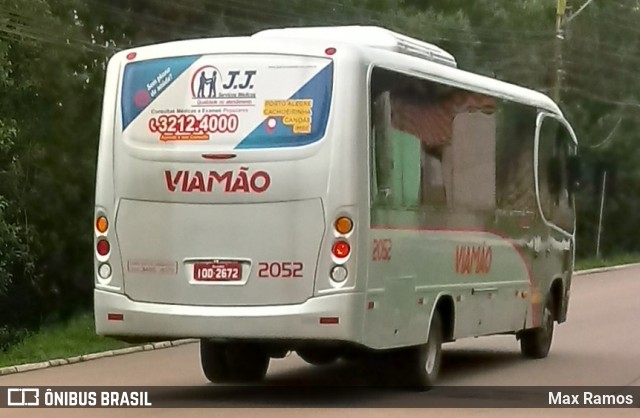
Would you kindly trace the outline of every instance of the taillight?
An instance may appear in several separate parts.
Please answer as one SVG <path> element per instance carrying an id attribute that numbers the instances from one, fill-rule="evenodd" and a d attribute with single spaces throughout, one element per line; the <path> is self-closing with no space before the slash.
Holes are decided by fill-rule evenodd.
<path id="1" fill-rule="evenodd" d="M 347 242 L 343 241 L 337 241 L 333 246 L 332 251 L 333 255 L 338 258 L 345 258 L 349 255 L 350 251 L 350 246 Z"/>
<path id="2" fill-rule="evenodd" d="M 97 253 L 101 256 L 105 256 L 109 253 L 110 249 L 110 245 L 108 241 L 106 240 L 99 240 L 96 247 Z"/>

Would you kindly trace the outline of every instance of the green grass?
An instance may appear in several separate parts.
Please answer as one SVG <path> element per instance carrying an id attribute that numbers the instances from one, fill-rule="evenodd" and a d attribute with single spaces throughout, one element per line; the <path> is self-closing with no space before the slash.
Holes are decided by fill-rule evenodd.
<path id="1" fill-rule="evenodd" d="M 610 257 L 601 258 L 601 259 L 592 258 L 588 259 L 576 260 L 576 270 L 584 270 L 603 267 L 607 267 L 626 264 L 636 263 L 640 263 L 640 254 L 630 254 L 626 255 L 622 255 Z"/>
<path id="2" fill-rule="evenodd" d="M 125 347 L 127 344 L 95 335 L 94 319 L 91 313 L 79 315 L 64 323 L 47 326 L 28 336 L 19 343 L 10 347 L 6 352 L 0 352 L 0 367 L 12 366 L 21 364 L 41 362 L 53 359 L 72 357 L 87 354 Z"/>

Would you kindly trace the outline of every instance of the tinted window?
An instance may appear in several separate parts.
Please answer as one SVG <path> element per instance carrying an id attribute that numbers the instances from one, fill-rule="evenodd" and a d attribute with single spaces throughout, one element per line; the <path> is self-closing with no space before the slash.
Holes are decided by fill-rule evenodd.
<path id="1" fill-rule="evenodd" d="M 373 73 L 371 115 L 372 125 L 371 194 L 373 207 L 405 208 L 431 208 L 460 212 L 483 211 L 500 209 L 535 211 L 536 206 L 533 171 L 533 158 L 536 109 L 508 102 L 492 97 L 376 68 Z"/>
<path id="2" fill-rule="evenodd" d="M 545 218 L 564 229 L 571 232 L 574 226 L 573 203 L 573 196 L 571 196 L 568 181 L 568 159 L 572 152 L 573 147 L 570 133 L 562 123 L 552 117 L 548 117 L 543 120 L 540 130 L 538 154 L 538 177 L 540 202 Z"/>

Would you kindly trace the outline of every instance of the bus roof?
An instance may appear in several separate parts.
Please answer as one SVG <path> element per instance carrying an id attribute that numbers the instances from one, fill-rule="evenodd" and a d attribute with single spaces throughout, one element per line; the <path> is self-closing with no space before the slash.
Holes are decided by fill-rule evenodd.
<path id="1" fill-rule="evenodd" d="M 452 67 L 458 67 L 454 56 L 438 46 L 397 33 L 381 27 L 369 26 L 337 26 L 333 27 L 299 27 L 264 30 L 253 35 L 253 37 L 266 38 L 280 38 L 329 41 L 342 43 L 347 39 L 349 44 L 387 50 L 409 55 L 435 62 Z"/>
<path id="2" fill-rule="evenodd" d="M 452 68 L 422 59 L 386 51 L 368 49 L 370 51 L 363 51 L 368 60 L 379 67 L 420 76 L 441 83 L 532 106 L 546 111 L 564 119 L 561 109 L 550 97 L 538 91 L 486 76 L 456 68 Z"/>
<path id="3" fill-rule="evenodd" d="M 264 30 L 253 35 L 254 38 L 267 38 L 303 42 L 331 42 L 350 45 L 363 51 L 372 63 L 396 70 L 421 73 L 424 77 L 435 78 L 439 81 L 500 97 L 510 100 L 520 102 L 546 110 L 562 117 L 562 111 L 552 99 L 540 92 L 485 76 L 457 69 L 457 63 L 453 55 L 439 47 L 380 27 L 370 26 L 327 26 L 325 27 L 296 27 Z"/>

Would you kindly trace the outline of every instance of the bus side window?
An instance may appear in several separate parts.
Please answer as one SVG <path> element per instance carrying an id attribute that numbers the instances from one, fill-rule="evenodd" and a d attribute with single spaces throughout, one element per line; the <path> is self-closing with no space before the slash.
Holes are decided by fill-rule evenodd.
<path id="1" fill-rule="evenodd" d="M 543 119 L 540 132 L 538 148 L 538 177 L 540 202 L 545 218 L 568 232 L 572 232 L 574 226 L 573 199 L 569 182 L 569 163 L 572 147 L 570 134 L 564 125 L 559 121 L 549 116 Z"/>
<path id="2" fill-rule="evenodd" d="M 451 121 L 445 107 L 447 95 L 451 88 L 403 75 L 399 75 L 390 92 L 391 114 L 390 138 L 392 143 L 394 164 L 393 181 L 398 193 L 398 204 L 404 208 L 417 208 L 427 206 L 446 206 L 448 193 L 447 186 L 448 174 L 451 170 L 446 150 L 451 147 Z"/>
<path id="3" fill-rule="evenodd" d="M 498 117 L 498 126 L 496 152 L 496 173 L 497 207 L 508 212 L 518 212 L 535 213 L 537 209 L 534 180 L 533 154 L 537 112 L 535 108 L 507 101 L 501 101 Z"/>
<path id="4" fill-rule="evenodd" d="M 405 209 L 419 207 L 420 188 L 422 168 L 420 140 L 408 132 L 397 128 L 393 121 L 394 118 L 411 119 L 412 115 L 406 113 L 404 108 L 397 106 L 397 91 L 393 88 L 396 81 L 392 79 L 387 90 L 377 96 L 372 105 L 372 136 L 370 144 L 372 157 L 371 166 L 371 193 L 373 206 Z"/>
<path id="5" fill-rule="evenodd" d="M 393 162 L 389 136 L 390 122 L 389 94 L 386 92 L 379 95 L 373 103 L 372 108 L 372 136 L 370 144 L 370 151 L 372 167 L 371 174 L 371 185 L 372 205 L 377 206 L 387 206 L 391 204 L 393 198 L 392 181 Z"/>
<path id="6" fill-rule="evenodd" d="M 382 69 L 374 69 L 371 84 L 371 94 L 374 99 L 371 108 L 373 126 L 371 142 L 372 162 L 372 204 L 404 209 L 431 208 L 469 212 L 493 210 L 496 204 L 496 98 Z"/>

